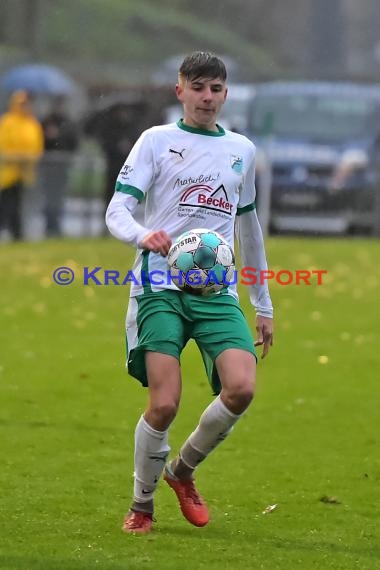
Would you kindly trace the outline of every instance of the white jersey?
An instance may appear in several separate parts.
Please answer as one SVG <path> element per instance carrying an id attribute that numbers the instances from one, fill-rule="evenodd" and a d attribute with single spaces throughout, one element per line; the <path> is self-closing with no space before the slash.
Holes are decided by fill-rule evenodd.
<path id="1" fill-rule="evenodd" d="M 116 190 L 134 196 L 140 203 L 143 199 L 145 203 L 144 225 L 151 230 L 164 229 L 173 240 L 185 231 L 200 227 L 218 231 L 234 248 L 234 221 L 238 208 L 253 207 L 254 199 L 254 165 L 255 147 L 246 137 L 220 128 L 219 132 L 203 131 L 186 126 L 180 122 L 151 128 L 143 133 L 128 157 L 117 179 Z M 144 259 L 140 250 L 135 265 L 135 275 L 138 279 L 144 261 L 145 271 L 159 270 L 166 273 L 168 269 L 166 259 L 159 254 L 149 253 L 149 259 Z M 142 294 L 142 288 L 132 283 L 132 295 Z M 152 288 L 176 288 L 173 284 L 166 284 Z"/>
<path id="2" fill-rule="evenodd" d="M 174 241 L 183 232 L 198 228 L 205 228 L 219 232 L 234 250 L 234 232 L 236 216 L 255 209 L 255 146 L 246 137 L 219 127 L 217 132 L 193 128 L 180 122 L 154 127 L 144 132 L 134 146 L 119 174 L 116 185 L 116 191 L 107 211 L 107 224 L 112 234 L 124 241 L 138 247 L 143 237 L 152 230 L 165 230 Z M 131 282 L 131 296 L 140 295 L 147 291 L 158 291 L 164 289 L 176 289 L 175 284 L 164 278 L 162 284 L 145 284 L 141 274 L 147 275 L 154 271 L 159 271 L 154 275 L 168 275 L 167 259 L 158 254 L 138 249 Z M 136 211 L 139 202 L 143 207 L 143 218 L 141 225 L 137 222 Z M 269 293 L 261 304 L 271 310 Z M 231 285 L 228 292 L 236 296 L 236 287 Z M 266 263 L 264 250 L 262 246 L 265 268 Z"/>

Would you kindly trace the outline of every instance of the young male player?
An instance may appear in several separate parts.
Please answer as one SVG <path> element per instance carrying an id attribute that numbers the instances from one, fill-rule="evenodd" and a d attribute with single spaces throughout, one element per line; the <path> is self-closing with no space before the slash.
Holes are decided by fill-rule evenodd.
<path id="1" fill-rule="evenodd" d="M 154 127 L 144 132 L 131 151 L 117 179 L 116 190 L 107 210 L 106 221 L 110 232 L 117 238 L 138 248 L 133 272 L 139 284 L 132 283 L 127 318 L 128 372 L 149 389 L 148 404 L 136 427 L 135 440 L 133 500 L 122 529 L 129 533 L 146 533 L 151 530 L 153 517 L 153 495 L 163 470 L 165 480 L 176 494 L 184 517 L 195 526 L 205 526 L 209 520 L 208 508 L 194 486 L 194 470 L 227 435 L 249 405 L 254 393 L 256 363 L 254 343 L 246 320 L 240 308 L 234 287 L 209 297 L 198 297 L 178 290 L 173 282 L 157 285 L 138 277 L 144 271 L 146 276 L 153 270 L 167 271 L 166 257 L 172 241 L 183 232 L 199 227 L 217 231 L 234 247 L 234 230 L 238 237 L 242 265 L 267 270 L 262 234 L 255 210 L 255 147 L 246 137 L 223 129 L 215 121 L 227 95 L 225 64 L 217 57 L 206 52 L 195 52 L 185 58 L 180 68 L 176 94 L 183 106 L 184 116 L 178 123 Z M 168 430 L 176 415 L 181 393 L 180 353 L 190 338 L 195 340 L 201 352 L 213 391 L 217 396 L 202 414 L 198 424 L 181 448 L 177 457 L 165 465 L 169 453 Z M 267 354 L 273 338 L 273 311 L 267 285 L 250 285 L 250 299 L 256 310 L 257 345 L 263 345 L 263 357 Z M 134 214 L 139 201 L 144 205 L 144 226 L 137 222 Z"/>

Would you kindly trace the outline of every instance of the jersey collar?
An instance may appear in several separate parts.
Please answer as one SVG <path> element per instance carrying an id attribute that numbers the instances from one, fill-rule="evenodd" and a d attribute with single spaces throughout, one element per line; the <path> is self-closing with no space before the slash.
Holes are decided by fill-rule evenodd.
<path id="1" fill-rule="evenodd" d="M 209 136 L 218 137 L 223 136 L 225 135 L 225 131 L 221 126 L 217 124 L 218 131 L 211 131 L 206 129 L 202 129 L 189 126 L 183 123 L 183 119 L 180 119 L 177 123 L 178 127 L 183 130 L 191 133 Z"/>

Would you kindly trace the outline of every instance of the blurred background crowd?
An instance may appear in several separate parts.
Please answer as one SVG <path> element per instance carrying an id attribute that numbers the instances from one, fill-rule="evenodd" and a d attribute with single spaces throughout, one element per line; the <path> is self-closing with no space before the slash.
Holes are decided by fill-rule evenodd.
<path id="1" fill-rule="evenodd" d="M 179 64 L 185 54 L 195 49 L 213 50 L 225 59 L 229 72 L 229 97 L 219 123 L 247 135 L 258 146 L 257 183 L 259 213 L 265 231 L 339 234 L 364 233 L 380 236 L 380 5 L 378 0 L 279 0 L 231 0 L 210 4 L 194 0 L 165 0 L 158 5 L 147 0 L 95 2 L 88 0 L 1 0 L 0 15 L 0 240 L 41 239 L 45 237 L 99 235 L 105 234 L 104 211 L 114 191 L 115 179 L 130 149 L 142 131 L 152 125 L 180 119 L 181 113 L 173 89 Z"/>

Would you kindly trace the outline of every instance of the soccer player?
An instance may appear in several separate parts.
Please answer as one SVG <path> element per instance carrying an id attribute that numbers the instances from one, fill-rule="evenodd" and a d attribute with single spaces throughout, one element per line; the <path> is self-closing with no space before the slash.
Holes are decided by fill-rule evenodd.
<path id="1" fill-rule="evenodd" d="M 262 234 L 255 208 L 255 147 L 248 139 L 239 134 L 225 130 L 215 120 L 227 96 L 226 71 L 223 61 L 208 52 L 196 52 L 186 57 L 180 67 L 176 93 L 183 106 L 183 118 L 176 123 L 150 128 L 143 133 L 130 152 L 116 182 L 116 190 L 106 213 L 106 225 L 115 237 L 137 248 L 131 293 L 127 316 L 128 372 L 149 389 L 148 404 L 135 429 L 134 486 L 132 503 L 124 521 L 123 530 L 128 533 L 146 533 L 151 531 L 154 511 L 153 496 L 161 475 L 177 496 L 182 513 L 189 522 L 198 527 L 206 525 L 210 519 L 207 506 L 195 487 L 194 472 L 200 463 L 225 439 L 251 402 L 254 394 L 256 363 L 255 345 L 263 345 L 262 357 L 266 356 L 273 339 L 273 309 L 266 282 L 250 285 L 250 299 L 256 310 L 257 339 L 255 343 L 238 301 L 234 286 L 208 297 L 195 296 L 180 290 L 169 280 L 158 286 L 143 276 L 156 269 L 167 273 L 167 255 L 173 239 L 185 231 L 200 227 L 220 232 L 233 248 L 236 231 L 243 265 L 266 271 L 267 265 Z M 176 415 L 181 395 L 180 355 L 189 338 L 194 339 L 200 350 L 215 398 L 202 414 L 198 424 L 183 444 L 177 456 L 169 462 L 168 430 Z M 136 209 L 139 202 L 144 210 L 143 225 L 136 220 Z"/>

